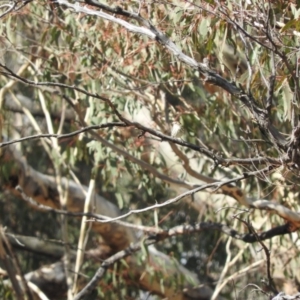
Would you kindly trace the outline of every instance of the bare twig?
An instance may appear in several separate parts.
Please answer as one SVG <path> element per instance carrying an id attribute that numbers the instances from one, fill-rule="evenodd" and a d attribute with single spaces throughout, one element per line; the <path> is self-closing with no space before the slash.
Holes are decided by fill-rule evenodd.
<path id="1" fill-rule="evenodd" d="M 208 223 L 204 222 L 192 225 L 183 225 L 177 226 L 167 230 L 158 229 L 157 227 L 142 226 L 136 225 L 122 221 L 113 219 L 107 216 L 102 215 L 89 212 L 73 212 L 51 208 L 51 207 L 40 204 L 29 197 L 25 194 L 20 186 L 17 186 L 16 189 L 20 192 L 23 199 L 32 205 L 38 207 L 40 210 L 77 217 L 85 216 L 91 218 L 90 222 L 91 221 L 108 222 L 114 222 L 126 227 L 132 228 L 138 230 L 140 230 L 151 235 L 155 235 L 156 240 L 161 240 L 166 238 L 166 236 L 170 237 L 185 234 L 189 234 L 200 231 L 209 229 L 213 230 L 217 230 L 223 233 L 236 239 L 244 241 L 246 243 L 253 243 L 259 240 L 266 240 L 276 236 L 287 234 L 291 232 L 290 227 L 288 223 L 284 225 L 276 227 L 264 232 L 253 234 L 252 233 L 242 234 L 239 233 L 235 230 L 225 225 L 216 223 Z"/>
<path id="2" fill-rule="evenodd" d="M 83 216 L 81 221 L 80 236 L 79 234 L 78 244 L 78 248 L 76 257 L 76 261 L 74 271 L 74 278 L 73 291 L 72 289 L 73 294 L 77 293 L 78 286 L 77 288 L 77 286 L 78 274 L 80 270 L 83 261 L 86 244 L 88 235 L 87 226 L 86 219 L 87 221 L 87 216 Z M 84 207 L 84 213 L 87 213 L 91 211 L 92 201 L 95 188 L 95 178 L 91 178 L 90 181 L 89 188 L 86 197 Z"/>
<path id="3" fill-rule="evenodd" d="M 162 139 L 160 141 L 169 141 L 177 144 L 191 149 L 199 152 L 205 155 L 214 161 L 215 165 L 220 165 L 227 166 L 239 164 L 240 165 L 252 165 L 256 163 L 259 164 L 271 164 L 279 167 L 283 163 L 282 159 L 278 159 L 269 157 L 247 158 L 246 159 L 240 158 L 233 158 L 227 159 L 204 147 L 200 147 L 196 145 L 188 143 L 179 139 L 164 134 L 158 131 L 151 128 L 145 126 L 137 122 L 132 122 L 128 120 L 119 114 L 119 118 L 124 121 L 127 126 L 133 126 L 141 130 L 149 133 Z M 114 110 L 117 113 L 116 109 L 109 99 L 94 93 L 91 93 L 74 85 L 69 85 L 60 83 L 46 82 L 37 82 L 29 80 L 18 75 L 13 72 L 8 68 L 0 63 L 0 67 L 1 67 L 8 71 L 6 75 L 14 78 L 24 83 L 34 86 L 51 86 L 58 87 L 66 89 L 72 89 L 82 93 L 86 95 L 103 101 L 110 105 Z M 0 75 L 5 73 L 0 71 Z M 273 131 L 274 135 L 277 132 Z"/>
<path id="4" fill-rule="evenodd" d="M 271 274 L 271 259 L 270 252 L 266 245 L 260 240 L 258 235 L 251 223 L 244 221 L 243 222 L 248 228 L 251 233 L 256 237 L 257 237 L 257 240 L 262 247 L 265 253 L 266 257 L 267 264 L 267 268 L 268 284 L 267 282 L 268 287 L 273 293 L 274 295 L 278 293 L 277 289 Z M 237 219 L 241 220 L 240 218 Z"/>
<path id="5" fill-rule="evenodd" d="M 83 12 L 90 15 L 95 15 L 121 25 L 130 31 L 145 35 L 152 39 L 155 39 L 171 51 L 177 58 L 193 68 L 198 69 L 205 78 L 206 81 L 220 87 L 239 99 L 249 110 L 257 121 L 261 130 L 268 138 L 280 153 L 286 146 L 286 141 L 280 132 L 268 122 L 268 115 L 266 110 L 259 108 L 256 101 L 253 97 L 250 92 L 246 93 L 236 85 L 229 82 L 208 68 L 206 64 L 196 62 L 194 59 L 182 53 L 178 47 L 163 33 L 153 26 L 150 22 L 139 15 L 125 10 L 118 6 L 116 8 L 112 8 L 106 5 L 90 0 L 86 0 L 87 3 L 105 10 L 111 13 L 128 17 L 136 20 L 146 27 L 138 27 L 101 11 L 90 10 L 84 7 L 78 5 L 76 6 L 65 0 L 57 0 L 57 3 L 73 9 L 77 12 Z M 238 24 L 232 20 L 226 12 L 222 11 L 228 22 L 233 24 L 237 28 L 246 36 L 249 37 L 249 34 Z M 256 42 L 260 43 L 257 39 Z"/>
<path id="6" fill-rule="evenodd" d="M 99 125 L 94 125 L 88 126 L 83 128 L 69 133 L 63 134 L 56 134 L 52 133 L 48 134 L 39 134 L 28 136 L 13 140 L 5 142 L 0 143 L 0 148 L 16 143 L 18 143 L 29 140 L 44 138 L 55 138 L 59 140 L 67 138 L 73 137 L 80 134 L 81 133 L 99 129 L 117 127 L 125 127 L 129 126 L 127 125 L 122 122 L 108 122 L 110 123 L 106 123 Z"/>
<path id="7" fill-rule="evenodd" d="M 17 257 L 12 250 L 11 246 L 8 240 L 5 235 L 3 227 L 1 225 L 0 230 L 0 261 L 5 267 L 10 279 L 18 300 L 24 300 L 24 293 L 28 299 L 33 300 L 33 296 L 32 292 L 29 288 L 27 282 L 24 277 L 21 271 Z"/>

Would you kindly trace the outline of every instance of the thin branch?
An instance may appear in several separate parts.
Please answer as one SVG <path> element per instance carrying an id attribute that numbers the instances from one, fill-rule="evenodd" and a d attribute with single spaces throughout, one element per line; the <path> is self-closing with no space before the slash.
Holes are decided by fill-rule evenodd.
<path id="1" fill-rule="evenodd" d="M 268 91 L 268 95 L 266 101 L 265 106 L 268 112 L 269 116 L 270 118 L 271 116 L 271 112 L 273 100 L 275 84 L 276 77 L 276 73 L 275 58 L 274 51 L 271 51 L 271 75 L 269 78 Z M 266 24 L 266 32 L 269 37 L 270 35 L 271 26 L 270 21 L 270 16 L 271 12 L 267 13 L 266 11 L 265 14 L 267 14 L 267 18 L 265 22 Z M 274 45 L 272 45 L 272 47 L 273 49 Z"/>
<path id="2" fill-rule="evenodd" d="M 99 125 L 94 125 L 88 126 L 70 133 L 64 134 L 39 134 L 28 136 L 21 138 L 5 142 L 0 143 L 0 148 L 16 143 L 19 143 L 25 141 L 34 139 L 47 138 L 56 138 L 59 140 L 61 139 L 73 137 L 81 133 L 86 132 L 91 130 L 95 130 L 104 128 L 121 127 L 128 127 L 128 125 L 127 125 L 122 122 L 108 122 L 110 123 L 106 123 Z"/>
<path id="3" fill-rule="evenodd" d="M 222 283 L 225 277 L 225 276 L 229 269 L 231 264 L 231 258 L 232 254 L 230 250 L 230 247 L 232 240 L 231 236 L 227 241 L 226 244 L 225 248 L 226 252 L 226 260 L 222 270 L 219 276 L 219 277 L 218 281 L 214 290 L 214 292 L 211 298 L 211 300 L 216 300 L 224 285 Z M 242 249 L 238 252 L 241 253 Z M 240 255 L 238 253 L 236 257 Z M 244 245 L 244 247 L 246 246 L 248 245 Z"/>
<path id="4" fill-rule="evenodd" d="M 56 181 L 59 198 L 60 205 L 62 209 L 66 210 L 68 198 L 68 187 L 69 181 L 67 181 L 67 185 L 62 185 L 62 174 L 61 165 L 57 159 L 57 156 L 61 156 L 61 148 L 58 143 L 58 140 L 54 138 L 51 138 L 51 145 L 53 150 L 49 154 L 54 166 L 55 174 L 55 181 Z M 66 278 L 67 287 L 67 299 L 72 300 L 73 296 L 72 293 L 73 279 L 69 270 L 71 269 L 70 249 L 68 239 L 69 234 L 68 231 L 68 225 L 66 217 L 63 215 L 61 215 L 61 233 L 63 241 L 64 241 L 65 255 L 63 259 L 64 270 Z M 52 120 L 48 109 L 46 103 L 44 95 L 42 91 L 38 89 L 38 94 L 40 103 L 45 116 L 46 123 L 49 134 L 54 134 L 54 129 Z M 34 80 L 37 80 L 36 76 Z"/>
<path id="5" fill-rule="evenodd" d="M 191 196 L 200 191 L 210 188 L 214 188 L 214 192 L 220 188 L 225 185 L 235 182 L 235 183 L 240 181 L 250 176 L 254 176 L 263 171 L 261 170 L 259 171 L 251 172 L 251 175 L 250 173 L 244 174 L 234 179 L 232 179 L 225 181 L 221 181 L 203 185 L 201 185 L 191 190 L 185 192 L 174 198 L 173 198 L 161 203 L 157 203 L 151 206 L 146 207 L 146 208 L 131 210 L 128 212 L 120 216 L 114 218 L 110 218 L 110 220 L 104 221 L 99 221 L 102 223 L 110 222 L 112 221 L 116 221 L 127 217 L 133 214 L 136 214 L 151 210 L 152 210 L 176 203 L 182 199 L 188 196 Z M 246 202 L 247 201 L 251 201 L 246 199 L 246 200 L 245 203 L 240 203 L 249 207 L 251 206 L 251 202 Z"/>
<path id="6" fill-rule="evenodd" d="M 114 222 L 127 217 L 133 214 L 136 214 L 162 207 L 175 203 L 188 196 L 190 196 L 202 190 L 210 188 L 214 188 L 214 192 L 215 191 L 225 185 L 235 182 L 235 183 L 239 181 L 262 172 L 262 170 L 258 171 L 250 173 L 244 174 L 236 178 L 225 181 L 220 181 L 198 186 L 195 188 L 187 191 L 174 198 L 168 200 L 162 203 L 158 203 L 154 205 L 145 208 L 132 210 L 120 216 L 113 218 L 107 218 L 107 217 L 103 220 L 102 216 L 99 218 L 96 217 L 97 215 L 86 213 L 87 214 L 77 213 L 72 213 L 72 215 L 77 216 L 82 216 L 84 215 L 97 218 L 102 223 Z M 25 194 L 20 186 L 17 186 L 15 189 L 21 193 L 23 199 L 33 204 L 36 202 Z M 58 210 L 54 210 L 48 207 L 41 204 L 37 204 L 41 208 L 50 211 L 54 211 L 58 212 Z M 69 213 L 63 210 L 58 213 L 65 214 Z M 247 205 L 248 206 L 252 205 L 250 201 Z M 246 205 L 246 203 L 243 204 Z"/>
<path id="7" fill-rule="evenodd" d="M 0 15 L 0 19 L 4 17 L 4 16 L 8 14 L 12 11 L 14 10 L 17 5 L 17 3 L 15 2 L 11 2 L 13 3 L 7 4 L 9 3 L 1 5 L 0 8 L 1 9 L 5 8 L 3 7 L 8 7 L 8 8 L 4 13 Z"/>
<path id="8" fill-rule="evenodd" d="M 224 225 L 212 223 L 204 223 L 206 222 L 193 225 L 184 225 L 175 227 L 157 234 L 152 234 L 141 242 L 136 243 L 110 257 L 110 258 L 104 261 L 98 269 L 90 281 L 74 298 L 74 300 L 84 299 L 82 297 L 89 295 L 93 289 L 95 289 L 99 281 L 104 275 L 108 268 L 117 262 L 126 257 L 141 249 L 141 247 L 148 246 L 154 244 L 172 236 L 180 234 L 180 235 L 187 234 L 197 231 L 210 230 L 219 230 L 225 233 L 234 238 L 239 237 L 243 240 L 257 242 L 257 235 L 251 234 L 239 234 L 234 230 Z M 288 229 L 289 228 L 285 225 L 278 228 L 278 234 L 286 234 Z M 252 265 L 241 271 L 237 274 L 245 273 L 250 267 L 254 267 L 262 263 L 262 259 Z M 259 234 L 259 238 L 262 239 L 267 236 L 268 236 L 271 231 L 275 233 L 274 228 L 268 232 L 262 233 Z M 233 274 L 232 276 L 229 278 L 233 278 Z"/>
<path id="9" fill-rule="evenodd" d="M 289 223 L 287 223 L 284 225 L 273 228 L 268 231 L 254 234 L 252 233 L 243 234 L 239 234 L 236 230 L 232 229 L 226 225 L 215 223 L 205 222 L 199 223 L 192 225 L 182 225 L 174 227 L 170 229 L 166 230 L 159 229 L 155 227 L 144 226 L 134 225 L 133 224 L 118 220 L 113 220 L 112 218 L 102 215 L 89 212 L 73 212 L 51 208 L 51 207 L 43 205 L 35 201 L 24 193 L 21 187 L 17 185 L 16 190 L 20 192 L 23 199 L 24 200 L 34 206 L 39 208 L 39 210 L 47 211 L 65 215 L 78 217 L 85 216 L 93 219 L 91 221 L 108 222 L 115 222 L 123 226 L 129 227 L 138 230 L 142 230 L 142 231 L 151 235 L 155 235 L 155 239 L 159 241 L 165 239 L 166 234 L 168 237 L 197 232 L 208 229 L 221 231 L 227 235 L 232 237 L 236 239 L 244 241 L 246 243 L 253 243 L 259 240 L 265 240 L 270 239 L 275 236 L 283 235 L 291 232 Z"/>
<path id="10" fill-rule="evenodd" d="M 73 300 L 77 300 L 84 299 L 95 289 L 98 284 L 99 280 L 103 277 L 108 268 L 117 262 L 126 257 L 129 256 L 134 253 L 141 249 L 142 246 L 144 247 L 144 245 L 148 246 L 157 242 L 153 239 L 150 237 L 144 240 L 143 245 L 141 245 L 141 242 L 138 242 L 119 252 L 115 254 L 108 259 L 103 262 L 94 275 L 90 281 L 73 299 Z"/>
<path id="11" fill-rule="evenodd" d="M 4 266 L 8 274 L 15 292 L 16 294 L 16 298 L 22 300 L 24 299 L 24 293 L 28 300 L 33 300 L 34 298 L 32 292 L 29 288 L 27 282 L 24 277 L 22 273 L 18 259 L 13 250 L 5 234 L 4 229 L 1 225 L 0 230 L 0 261 Z"/>
<path id="12" fill-rule="evenodd" d="M 213 160 L 216 165 L 228 166 L 237 164 L 244 165 L 253 165 L 254 163 L 263 164 L 271 164 L 277 166 L 282 165 L 283 161 L 279 159 L 267 157 L 250 158 L 244 159 L 238 158 L 234 158 L 226 159 L 210 150 L 209 150 L 204 147 L 200 147 L 162 133 L 158 131 L 148 127 L 144 126 L 137 122 L 132 122 L 121 116 L 109 99 L 94 93 L 91 93 L 74 85 L 70 85 L 58 83 L 48 82 L 37 82 L 29 80 L 20 76 L 16 74 L 8 68 L 0 63 L 0 66 L 9 72 L 0 72 L 1 73 L 14 78 L 26 84 L 34 86 L 51 86 L 58 87 L 66 89 L 72 89 L 82 93 L 88 96 L 104 101 L 111 106 L 118 115 L 121 120 L 124 120 L 127 125 L 133 126 L 139 129 L 144 132 L 147 132 L 162 139 L 160 141 L 169 141 L 183 146 L 199 152 L 205 155 Z M 274 135 L 277 131 L 273 131 Z"/>
<path id="13" fill-rule="evenodd" d="M 266 245 L 260 240 L 257 233 L 251 223 L 247 222 L 244 222 L 244 223 L 248 228 L 251 233 L 256 237 L 257 237 L 257 240 L 262 247 L 265 253 L 266 257 L 267 264 L 267 268 L 268 284 L 267 282 L 268 287 L 273 293 L 274 295 L 278 293 L 277 289 L 271 274 L 271 257 L 270 252 Z"/>
<path id="14" fill-rule="evenodd" d="M 204 175 L 197 172 L 190 166 L 190 161 L 188 157 L 181 151 L 179 149 L 174 143 L 170 143 L 170 145 L 175 154 L 179 157 L 181 161 L 186 172 L 195 178 L 207 183 L 211 183 L 219 181 L 215 179 Z M 246 200 L 242 200 L 240 199 L 245 199 L 245 196 L 243 192 L 239 187 L 231 185 L 226 185 L 221 187 L 223 194 L 230 196 L 236 200 L 241 203 L 245 201 L 246 203 L 247 201 Z"/>
<path id="15" fill-rule="evenodd" d="M 200 222 L 202 223 L 180 225 L 167 230 L 162 231 L 151 235 L 159 241 L 165 238 L 165 236 L 169 237 L 194 233 L 209 230 L 216 230 L 223 233 L 232 238 L 243 241 L 243 242 L 251 244 L 255 243 L 259 241 L 267 240 L 277 236 L 285 235 L 290 233 L 290 229 L 288 224 L 281 225 L 266 231 L 255 234 L 251 233 L 242 234 L 226 225 L 217 223 L 207 222 Z"/>
<path id="16" fill-rule="evenodd" d="M 81 225 L 80 232 L 78 240 L 78 248 L 76 257 L 76 261 L 74 271 L 74 276 L 72 293 L 75 294 L 78 290 L 78 285 L 77 287 L 78 281 L 78 275 L 83 262 L 84 257 L 84 253 L 86 246 L 86 242 L 88 238 L 88 228 L 87 228 L 89 224 L 86 222 L 87 218 L 86 216 L 83 216 L 81 221 Z M 90 211 L 92 206 L 92 203 L 93 195 L 95 191 L 95 178 L 91 178 L 90 181 L 89 186 L 84 205 L 84 213 L 86 213 Z"/>
<path id="17" fill-rule="evenodd" d="M 239 99 L 249 110 L 257 121 L 261 130 L 268 138 L 276 148 L 279 153 L 286 148 L 286 143 L 285 139 L 277 129 L 268 122 L 268 115 L 266 110 L 259 108 L 256 101 L 253 97 L 250 92 L 246 93 L 235 84 L 228 81 L 207 67 L 207 64 L 199 63 L 190 57 L 182 53 L 178 47 L 163 33 L 153 26 L 150 22 L 139 15 L 122 9 L 121 7 L 112 8 L 106 5 L 90 0 L 86 0 L 86 3 L 105 10 L 111 13 L 128 17 L 138 21 L 147 28 L 135 26 L 129 23 L 114 17 L 101 11 L 90 10 L 85 7 L 77 5 L 74 5 L 64 0 L 57 0 L 57 4 L 61 4 L 73 9 L 77 12 L 83 12 L 90 15 L 95 15 L 121 25 L 130 31 L 143 34 L 152 39 L 154 39 L 164 46 L 179 59 L 191 67 L 199 70 L 199 71 L 204 77 L 206 81 L 220 87 Z M 227 22 L 231 23 L 243 32 L 246 36 L 250 36 L 246 31 L 242 29 L 240 25 L 235 22 L 224 12 L 222 13 L 227 17 Z M 147 29 L 150 31 L 143 31 Z"/>

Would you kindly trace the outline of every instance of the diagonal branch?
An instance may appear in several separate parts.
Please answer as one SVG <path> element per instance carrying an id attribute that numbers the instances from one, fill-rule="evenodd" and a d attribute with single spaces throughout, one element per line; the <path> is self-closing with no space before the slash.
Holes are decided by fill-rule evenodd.
<path id="1" fill-rule="evenodd" d="M 210 150 L 204 147 L 200 147 L 196 145 L 188 143 L 160 132 L 151 128 L 145 126 L 137 122 L 132 122 L 123 117 L 117 110 L 111 101 L 107 98 L 94 93 L 89 92 L 74 85 L 69 85 L 60 83 L 48 82 L 37 82 L 29 80 L 20 76 L 2 64 L 0 62 L 0 66 L 8 72 L 0 72 L 0 73 L 13 78 L 26 84 L 34 86 L 48 86 L 59 87 L 65 89 L 72 89 L 91 97 L 98 99 L 107 103 L 112 108 L 119 118 L 121 120 L 128 125 L 134 126 L 142 131 L 142 133 L 147 132 L 157 137 L 161 138 L 162 141 L 169 141 L 186 147 L 199 152 L 205 155 L 213 160 L 216 165 L 228 166 L 237 164 L 242 165 L 253 165 L 253 163 L 264 164 L 271 164 L 279 167 L 283 163 L 282 159 L 278 159 L 269 157 L 247 158 L 246 159 L 240 158 L 230 158 L 226 159 Z M 102 139 L 101 142 L 105 143 L 106 139 Z M 274 129 L 273 133 L 275 134 L 276 130 Z M 84 127 L 88 127 L 85 124 Z M 93 132 L 90 133 L 93 135 Z"/>
<path id="2" fill-rule="evenodd" d="M 232 95 L 238 98 L 250 111 L 258 123 L 261 131 L 266 135 L 279 152 L 286 149 L 286 141 L 284 137 L 270 122 L 268 116 L 268 112 L 264 109 L 259 108 L 256 101 L 250 93 L 246 93 L 234 83 L 228 81 L 207 67 L 206 64 L 198 62 L 192 58 L 184 54 L 167 36 L 156 28 L 147 20 L 143 18 L 138 14 L 124 10 L 120 7 L 112 8 L 108 6 L 92 0 L 86 0 L 87 3 L 115 14 L 124 16 L 136 20 L 147 28 L 134 26 L 129 23 L 99 11 L 95 11 L 78 5 L 76 6 L 64 0 L 57 0 L 57 4 L 61 4 L 73 9 L 77 12 L 83 12 L 90 15 L 95 15 L 121 25 L 130 31 L 146 35 L 150 38 L 155 40 L 164 46 L 179 59 L 191 67 L 198 70 L 203 76 L 205 81 L 206 81 L 220 87 Z"/>
<path id="3" fill-rule="evenodd" d="M 91 293 L 96 287 L 99 281 L 104 275 L 108 268 L 117 262 L 126 257 L 131 255 L 135 252 L 139 250 L 144 246 L 149 246 L 172 236 L 177 235 L 190 234 L 195 232 L 199 232 L 205 230 L 217 230 L 222 232 L 231 237 L 242 240 L 248 243 L 252 243 L 268 239 L 275 236 L 289 233 L 289 229 L 287 225 L 282 226 L 274 228 L 266 232 L 263 232 L 259 234 L 253 233 L 243 234 L 239 234 L 237 231 L 230 228 L 225 225 L 213 223 L 206 223 L 204 222 L 193 225 L 183 225 L 172 228 L 168 230 L 157 233 L 158 234 L 153 233 L 141 243 L 141 242 L 136 243 L 110 257 L 110 258 L 104 261 L 98 269 L 90 281 L 74 298 L 74 300 L 78 300 L 83 299 Z"/>

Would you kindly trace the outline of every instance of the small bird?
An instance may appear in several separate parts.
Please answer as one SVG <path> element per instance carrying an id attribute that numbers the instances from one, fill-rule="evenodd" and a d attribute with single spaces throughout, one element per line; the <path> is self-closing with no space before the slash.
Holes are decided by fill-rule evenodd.
<path id="1" fill-rule="evenodd" d="M 174 121 L 173 123 L 172 121 L 171 136 L 174 138 L 181 138 L 183 135 L 185 131 L 183 127 L 178 121 Z"/>

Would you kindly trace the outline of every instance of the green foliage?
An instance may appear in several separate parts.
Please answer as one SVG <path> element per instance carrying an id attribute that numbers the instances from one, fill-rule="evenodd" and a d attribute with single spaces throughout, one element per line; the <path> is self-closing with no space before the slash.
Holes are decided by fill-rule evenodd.
<path id="1" fill-rule="evenodd" d="M 82 119 L 89 125 L 121 121 L 108 103 L 90 95 L 100 95 L 109 99 L 121 115 L 165 134 L 170 134 L 171 121 L 178 119 L 186 131 L 183 141 L 204 146 L 218 156 L 245 159 L 267 156 L 276 159 L 282 159 L 282 153 L 264 137 L 252 113 L 246 105 L 180 61 L 176 55 L 155 41 L 145 36 L 130 32 L 120 25 L 92 15 L 86 15 L 46 1 L 34 1 L 27 4 L 21 12 L 4 16 L 5 26 L 0 26 L 0 34 L 7 47 L 6 62 L 16 73 L 24 61 L 31 62 L 22 77 L 35 82 L 50 82 L 57 85 L 36 86 L 17 83 L 11 92 L 24 94 L 41 109 L 38 90 L 43 92 L 55 132 L 61 127 L 64 134 L 82 128 Z M 122 8 L 139 13 L 172 40 L 181 51 L 201 63 L 208 59 L 211 70 L 222 76 L 244 93 L 252 96 L 259 107 L 265 110 L 270 89 L 270 76 L 275 75 L 274 93 L 268 121 L 286 137 L 292 132 L 293 115 L 299 116 L 299 95 L 297 95 L 299 71 L 299 8 L 291 2 L 232 1 L 223 5 L 213 1 L 185 1 L 151 2 L 122 1 Z M 158 177 L 144 165 L 149 165 L 164 176 L 197 184 L 204 183 L 188 172 L 183 157 L 198 176 L 205 176 L 215 180 L 223 180 L 262 168 L 257 164 L 233 164 L 225 167 L 215 164 L 201 153 L 187 147 L 177 146 L 182 156 L 176 156 L 171 149 L 163 146 L 168 143 L 130 126 L 107 128 L 59 141 L 59 154 L 55 148 L 48 154 L 39 140 L 22 142 L 23 154 L 32 167 L 46 174 L 55 175 L 54 165 L 60 166 L 63 174 L 70 178 L 73 171 L 82 184 L 88 185 L 91 175 L 97 178 L 97 192 L 118 206 L 123 213 L 165 201 L 180 194 L 184 190 Z M 248 232 L 240 218 L 236 220 L 236 203 L 223 195 L 204 193 L 194 195 L 195 201 L 185 201 L 134 216 L 129 221 L 168 229 L 181 224 L 209 221 L 225 224 L 243 233 Z M 171 259 L 176 259 L 189 270 L 196 273 L 201 281 L 215 285 L 226 263 L 228 239 L 218 231 L 209 231 L 173 237 L 156 246 Z M 36 213 L 15 198 L 7 198 L 3 191 L 1 221 L 12 232 L 60 240 L 60 225 L 56 215 Z M 281 179 L 275 174 L 260 174 L 236 185 L 251 198 L 265 198 L 278 201 L 298 212 L 298 174 L 284 166 Z M 126 265 L 116 265 L 110 271 L 98 291 L 99 299 L 137 298 L 139 292 L 134 279 L 128 275 L 130 284 L 119 274 L 128 272 Z M 38 131 L 22 111 L 8 114 L 1 112 L 1 126 L 8 137 L 35 135 Z M 243 212 L 241 218 L 251 218 L 259 232 L 283 223 L 281 218 L 267 218 L 263 213 Z M 255 260 L 256 249 L 250 246 L 237 258 L 227 277 L 235 274 Z M 184 279 L 179 276 L 169 283 L 162 270 L 148 268 L 161 284 L 161 291 L 167 286 L 181 287 Z M 294 247 L 288 236 L 267 243 L 270 250 L 280 253 Z M 23 255 L 19 257 L 25 273 L 50 260 Z M 75 249 L 79 233 L 79 221 L 70 219 L 69 240 Z M 285 277 L 292 278 L 296 276 L 298 253 L 291 251 L 295 264 L 285 262 Z M 1 169 L 2 185 L 11 182 L 14 164 L 2 164 Z M 262 276 L 252 271 L 248 278 L 244 277 L 236 283 L 241 289 L 249 282 L 258 283 Z M 73 120 L 68 119 L 54 118 L 54 111 L 64 111 L 65 107 L 76 112 Z M 49 130 L 44 117 L 35 115 L 34 119 L 43 133 Z M 229 245 L 232 257 L 239 254 L 242 244 L 235 240 Z M 85 262 L 84 271 L 91 278 L 96 266 L 91 262 Z M 228 300 L 234 298 L 231 288 L 227 286 L 223 291 Z M 5 87 L 9 78 L 0 76 L 0 85 Z M 147 258 L 147 253 L 143 253 L 144 257 L 139 257 L 141 267 Z M 116 15 L 125 21 L 137 24 L 134 20 Z M 87 91 L 89 95 L 77 91 L 74 87 Z M 249 293 L 245 290 L 239 297 L 245 298 Z M 115 7 L 114 1 L 107 1 L 108 6 Z M 247 73 L 245 79 L 241 73 L 243 67 Z M 15 125 L 15 120 L 19 120 L 21 125 Z"/>
<path id="2" fill-rule="evenodd" d="M 12 291 L 4 284 L 2 279 L 0 279 L 0 295 L 1 299 L 6 300 L 13 300 L 15 299 Z"/>

